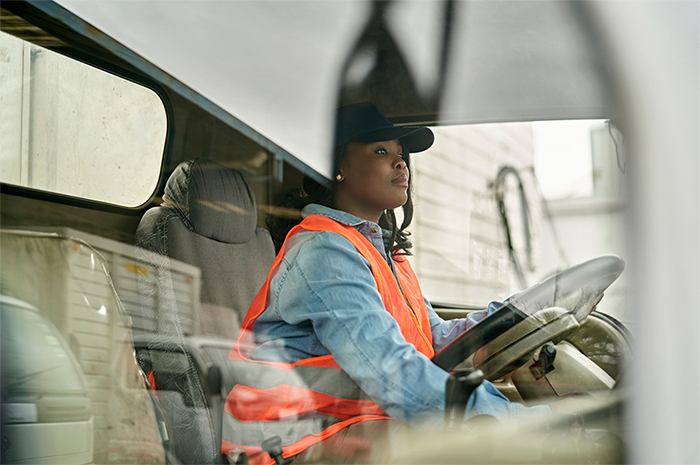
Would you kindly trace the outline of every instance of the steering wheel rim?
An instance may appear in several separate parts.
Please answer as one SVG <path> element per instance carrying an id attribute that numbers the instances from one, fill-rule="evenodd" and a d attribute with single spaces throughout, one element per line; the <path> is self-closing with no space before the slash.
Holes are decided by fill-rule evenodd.
<path id="1" fill-rule="evenodd" d="M 497 338 L 506 339 L 501 336 L 525 320 L 532 321 L 531 316 L 539 311 L 553 306 L 580 289 L 582 293 L 575 306 L 566 309 L 575 319 L 574 323 L 583 321 L 592 309 L 595 299 L 607 289 L 620 275 L 624 269 L 624 261 L 616 255 L 604 255 L 571 267 L 513 296 L 498 310 L 459 336 L 435 355 L 431 360 L 446 371 L 451 371 L 479 349 Z M 535 351 L 537 346 L 518 349 L 518 353 Z M 533 344 L 537 343 L 541 337 L 529 337 Z M 571 320 L 566 324 L 571 330 Z M 532 330 L 526 335 L 533 335 Z"/>
<path id="2" fill-rule="evenodd" d="M 583 291 L 584 297 L 588 295 L 594 299 L 604 292 L 620 275 L 624 271 L 625 263 L 619 256 L 610 254 L 601 256 L 571 267 L 558 273 L 544 281 L 534 285 L 509 299 L 512 304 L 520 309 L 528 309 L 527 313 L 532 314 L 539 310 L 553 306 L 555 302 L 560 301 L 579 289 Z M 586 312 L 581 311 L 586 304 L 586 299 L 581 299 L 578 306 L 570 310 L 576 315 L 577 321 L 581 322 L 590 313 L 591 309 Z"/>

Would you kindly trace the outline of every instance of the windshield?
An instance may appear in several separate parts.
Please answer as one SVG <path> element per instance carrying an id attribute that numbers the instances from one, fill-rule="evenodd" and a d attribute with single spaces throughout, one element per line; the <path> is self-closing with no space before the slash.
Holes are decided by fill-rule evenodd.
<path id="1" fill-rule="evenodd" d="M 624 162 L 623 136 L 608 122 L 597 120 L 565 121 L 432 127 L 437 140 L 428 151 L 412 156 L 414 183 L 414 205 L 412 263 L 421 281 L 421 289 L 432 302 L 447 307 L 459 305 L 482 309 L 491 301 L 502 301 L 574 265 L 608 254 L 624 257 L 624 171 L 619 165 Z M 620 319 L 625 319 L 623 303 L 624 284 L 621 280 L 608 291 L 600 308 Z M 550 305 L 566 296 L 550 285 Z M 559 186 L 577 186 L 578 191 L 562 191 Z M 534 307 L 519 301 L 523 310 Z M 522 298 L 532 299 L 532 292 Z"/>

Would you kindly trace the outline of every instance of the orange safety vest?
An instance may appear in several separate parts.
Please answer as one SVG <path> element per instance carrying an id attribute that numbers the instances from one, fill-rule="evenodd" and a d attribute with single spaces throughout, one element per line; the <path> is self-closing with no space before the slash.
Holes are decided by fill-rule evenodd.
<path id="1" fill-rule="evenodd" d="M 270 280 L 287 250 L 286 240 L 271 268 L 268 278 L 251 305 L 243 322 L 241 331 L 229 357 L 238 382 L 227 396 L 222 427 L 222 453 L 227 454 L 232 449 L 244 449 L 251 463 L 271 464 L 275 462 L 260 447 L 264 440 L 276 435 L 282 437 L 283 457 L 288 458 L 329 437 L 346 427 L 359 421 L 391 419 L 337 364 L 332 355 L 314 357 L 291 363 L 252 360 L 249 355 L 255 347 L 252 329 L 256 320 L 269 305 L 268 292 Z M 406 341 L 413 344 L 418 351 L 430 358 L 434 355 L 428 312 L 416 277 L 409 263 L 404 256 L 394 255 L 395 268 L 400 286 L 386 261 L 373 245 L 353 227 L 319 215 L 310 215 L 289 232 L 287 239 L 301 231 L 330 231 L 341 235 L 350 241 L 369 263 L 385 308 L 397 322 Z"/>

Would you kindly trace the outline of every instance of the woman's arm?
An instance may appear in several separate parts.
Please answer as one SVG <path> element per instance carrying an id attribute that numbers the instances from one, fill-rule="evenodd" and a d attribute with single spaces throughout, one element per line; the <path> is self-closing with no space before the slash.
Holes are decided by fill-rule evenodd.
<path id="1" fill-rule="evenodd" d="M 443 424 L 445 390 L 448 374 L 434 364 L 404 339 L 398 324 L 385 309 L 368 263 L 345 238 L 331 232 L 315 232 L 296 235 L 299 239 L 285 257 L 283 266 L 273 281 L 270 312 L 296 328 L 313 328 L 313 340 L 327 349 L 347 374 L 386 412 L 394 418 L 421 430 L 439 430 Z M 500 418 L 506 418 L 524 408 L 520 405 L 512 404 L 489 383 L 484 382 L 470 399 L 467 417 L 479 414 L 490 414 Z"/>
<path id="2" fill-rule="evenodd" d="M 368 263 L 347 239 L 330 232 L 304 233 L 285 257 L 283 267 L 273 281 L 272 311 L 290 325 L 311 325 L 318 340 L 334 357 L 336 361 L 361 388 L 370 396 L 391 416 L 402 422 L 428 427 L 431 417 L 443 418 L 445 385 L 448 375 L 405 340 L 396 321 L 385 309 Z"/>
<path id="3" fill-rule="evenodd" d="M 483 319 L 483 318 L 497 310 L 504 303 L 495 301 L 489 303 L 487 309 L 477 311 L 469 313 L 465 318 L 452 319 L 447 321 L 442 319 L 434 310 L 426 298 L 425 301 L 428 309 L 433 339 L 433 347 L 436 353 L 443 348 L 458 336 Z"/>

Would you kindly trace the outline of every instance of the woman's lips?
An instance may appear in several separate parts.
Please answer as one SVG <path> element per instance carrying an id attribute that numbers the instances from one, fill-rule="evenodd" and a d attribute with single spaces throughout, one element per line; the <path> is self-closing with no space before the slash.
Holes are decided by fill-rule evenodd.
<path id="1" fill-rule="evenodd" d="M 392 183 L 398 186 L 403 187 L 408 187 L 408 177 L 404 175 L 401 175 L 393 179 Z"/>

